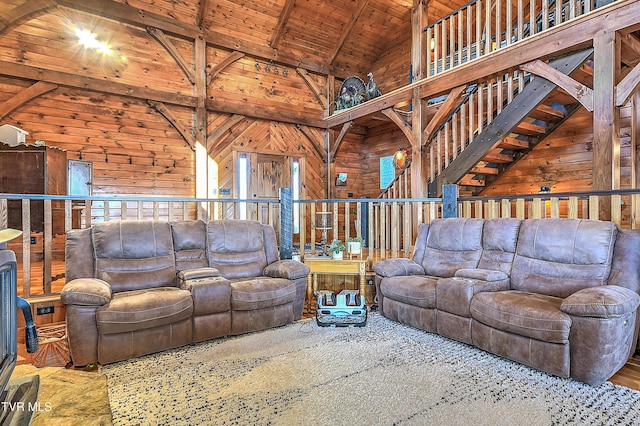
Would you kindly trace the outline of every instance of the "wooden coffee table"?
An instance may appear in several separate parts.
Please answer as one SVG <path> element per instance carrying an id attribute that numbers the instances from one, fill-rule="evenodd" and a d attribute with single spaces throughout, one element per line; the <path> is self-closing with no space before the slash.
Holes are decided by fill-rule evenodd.
<path id="1" fill-rule="evenodd" d="M 307 300 L 309 312 L 313 310 L 313 293 L 318 290 L 317 274 L 342 275 L 359 275 L 359 292 L 362 297 L 366 297 L 366 260 L 345 259 L 343 260 L 334 260 L 330 257 L 306 256 L 303 261 L 310 269 L 310 273 L 307 279 Z"/>

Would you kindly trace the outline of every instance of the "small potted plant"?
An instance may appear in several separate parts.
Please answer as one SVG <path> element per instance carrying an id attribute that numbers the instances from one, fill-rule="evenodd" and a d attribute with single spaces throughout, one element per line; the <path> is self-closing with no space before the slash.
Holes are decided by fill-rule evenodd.
<path id="1" fill-rule="evenodd" d="M 344 252 L 346 248 L 343 243 L 342 240 L 336 239 L 334 239 L 331 243 L 327 250 L 330 253 L 332 253 L 333 259 L 338 260 L 342 260 L 343 258 L 343 252 Z"/>
<path id="2" fill-rule="evenodd" d="M 354 237 L 349 237 L 347 244 L 347 252 L 349 253 L 350 257 L 354 255 L 360 255 L 362 251 L 361 252 L 363 245 L 364 247 L 364 241 L 362 237 L 358 236 Z"/>

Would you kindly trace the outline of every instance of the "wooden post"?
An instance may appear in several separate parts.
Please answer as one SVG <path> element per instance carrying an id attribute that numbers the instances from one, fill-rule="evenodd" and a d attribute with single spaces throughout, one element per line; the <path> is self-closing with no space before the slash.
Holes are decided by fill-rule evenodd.
<path id="1" fill-rule="evenodd" d="M 280 212 L 280 259 L 292 259 L 293 245 L 293 236 L 292 232 L 293 228 L 293 194 L 291 188 L 279 188 Z M 304 247 L 301 247 L 301 251 L 304 252 Z"/>
<path id="2" fill-rule="evenodd" d="M 422 101 L 419 86 L 413 90 L 411 117 L 411 128 L 412 132 L 411 143 L 412 150 L 411 157 L 412 164 L 411 169 L 411 197 L 416 198 L 424 198 L 426 195 L 426 175 L 423 163 L 422 146 L 423 120 Z M 411 80 L 414 82 L 422 79 L 424 74 L 423 66 L 424 62 L 424 41 L 425 37 L 423 29 L 427 21 L 426 16 L 426 8 L 423 0 L 413 0 L 412 17 L 412 45 L 411 49 L 412 71 Z M 419 205 L 414 205 L 412 211 L 414 228 L 412 234 L 412 241 L 417 232 L 417 226 L 423 222 L 423 212 Z"/>
<path id="3" fill-rule="evenodd" d="M 638 173 L 639 163 L 638 164 L 639 158 L 636 152 L 640 143 L 640 91 L 638 89 L 632 97 L 631 104 L 631 150 L 630 154 L 631 160 L 631 186 L 633 189 L 640 188 L 640 174 Z M 640 195 L 632 195 L 631 228 L 636 229 L 640 228 Z"/>
<path id="4" fill-rule="evenodd" d="M 620 61 L 619 48 L 615 33 L 605 33 L 594 38 L 594 54 L 593 127 L 593 190 L 611 190 L 620 188 L 620 134 L 619 111 L 615 104 L 615 89 L 617 78 L 617 72 Z M 599 204 L 599 220 L 610 220 L 611 210 L 610 197 L 603 198 Z"/>

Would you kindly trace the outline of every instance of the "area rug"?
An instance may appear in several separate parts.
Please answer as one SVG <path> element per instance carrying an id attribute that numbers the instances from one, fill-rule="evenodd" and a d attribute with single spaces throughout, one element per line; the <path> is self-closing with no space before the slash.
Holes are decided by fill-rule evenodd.
<path id="1" fill-rule="evenodd" d="M 108 380 L 108 391 L 114 425 L 488 425 L 631 425 L 640 423 L 640 393 L 608 382 L 595 388 L 570 379 L 561 379 L 492 355 L 463 344 L 390 321 L 373 313 L 363 328 L 321 328 L 311 319 L 276 329 L 202 343 L 101 367 Z"/>

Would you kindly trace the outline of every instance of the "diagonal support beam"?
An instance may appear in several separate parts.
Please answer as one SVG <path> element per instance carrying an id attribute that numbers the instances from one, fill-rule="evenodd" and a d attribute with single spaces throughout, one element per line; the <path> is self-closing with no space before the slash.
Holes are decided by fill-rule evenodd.
<path id="1" fill-rule="evenodd" d="M 278 22 L 275 29 L 272 37 L 269 42 L 269 46 L 275 49 L 284 31 L 287 22 L 291 14 L 295 1 L 296 0 L 286 0 L 286 2 L 279 17 Z"/>
<path id="2" fill-rule="evenodd" d="M 412 126 L 392 108 L 388 108 L 381 111 L 387 117 L 394 123 L 398 126 L 410 143 L 413 139 Z"/>
<path id="3" fill-rule="evenodd" d="M 337 45 L 327 62 L 332 65 L 336 58 L 354 27 L 357 21 L 367 5 L 370 0 L 360 0 L 356 7 L 356 8 L 352 15 L 348 21 L 348 23 L 340 35 Z"/>
<path id="4" fill-rule="evenodd" d="M 331 150 L 330 157 L 328 162 L 333 162 L 338 151 L 345 137 L 353 125 L 353 121 L 349 121 L 343 125 L 341 130 L 335 142 L 333 149 Z"/>
<path id="5" fill-rule="evenodd" d="M 628 74 L 620 81 L 616 87 L 616 106 L 620 107 L 626 104 L 636 90 L 640 89 L 640 64 L 637 64 L 632 70 L 632 71 Z"/>
<path id="6" fill-rule="evenodd" d="M 323 108 L 323 109 L 327 109 L 329 105 L 326 97 L 323 92 L 318 86 L 315 81 L 311 78 L 306 70 L 301 68 L 296 68 L 297 73 L 302 77 L 306 84 L 307 84 L 314 94 Z"/>
<path id="7" fill-rule="evenodd" d="M 196 84 L 195 72 L 183 57 L 169 38 L 165 35 L 163 31 L 157 28 L 151 27 L 147 27 L 147 32 L 153 37 L 165 48 L 172 58 L 173 58 L 192 84 Z"/>
<path id="8" fill-rule="evenodd" d="M 441 192 L 443 184 L 456 183 L 471 170 L 496 143 L 507 135 L 520 123 L 550 94 L 557 88 L 555 84 L 544 78 L 534 78 L 510 104 L 506 106 L 498 116 L 480 133 L 472 141 L 449 165 L 435 180 L 429 183 L 429 196 L 435 196 Z M 593 53 L 593 47 L 554 60 L 549 63 L 555 69 L 561 69 L 569 75 L 582 65 Z"/>
<path id="9" fill-rule="evenodd" d="M 0 14 L 0 34 L 5 33 L 23 23 L 40 15 L 47 13 L 49 9 L 57 6 L 57 2 L 53 0 L 45 0 L 43 1 L 28 1 L 21 5 L 16 7 L 4 14 Z"/>
<path id="10" fill-rule="evenodd" d="M 234 62 L 244 57 L 246 55 L 242 52 L 234 51 L 218 64 L 211 69 L 207 74 L 207 85 L 209 85 L 212 80 L 222 71 Z"/>
<path id="11" fill-rule="evenodd" d="M 0 120 L 17 108 L 23 105 L 29 101 L 42 95 L 43 94 L 56 89 L 58 86 L 55 84 L 44 82 L 38 82 L 23 90 L 11 98 L 0 104 Z"/>
<path id="12" fill-rule="evenodd" d="M 147 101 L 148 105 L 153 108 L 166 118 L 173 127 L 180 133 L 183 138 L 187 143 L 192 150 L 195 151 L 195 145 L 196 143 L 195 138 L 191 131 L 181 124 L 172 112 L 161 102 L 150 101 Z"/>
<path id="13" fill-rule="evenodd" d="M 312 146 L 323 160 L 326 162 L 327 153 L 323 146 L 324 140 L 319 142 L 313 132 L 306 126 L 296 125 L 296 128 L 302 132 L 312 145 Z"/>
<path id="14" fill-rule="evenodd" d="M 467 88 L 467 85 L 457 87 L 452 90 L 425 128 L 423 132 L 422 141 L 423 147 L 430 139 L 432 134 L 444 124 L 444 123 L 455 109 L 460 105 L 462 99 L 460 98 Z"/>
<path id="15" fill-rule="evenodd" d="M 523 70 L 544 78 L 548 80 L 564 90 L 584 106 L 589 112 L 593 112 L 593 90 L 585 85 L 578 82 L 569 76 L 552 67 L 540 60 L 536 60 L 519 66 Z"/>

